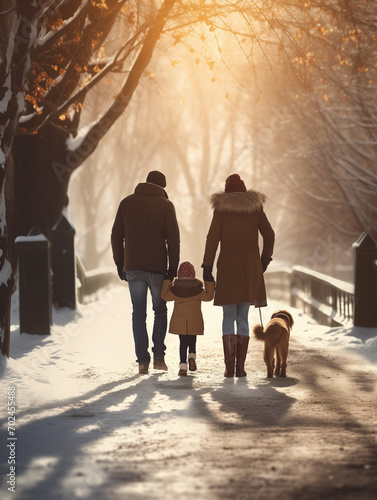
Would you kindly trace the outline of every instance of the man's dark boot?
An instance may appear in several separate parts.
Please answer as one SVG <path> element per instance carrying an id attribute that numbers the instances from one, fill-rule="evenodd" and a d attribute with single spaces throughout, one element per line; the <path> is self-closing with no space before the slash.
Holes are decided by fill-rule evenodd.
<path id="1" fill-rule="evenodd" d="M 243 377 L 247 375 L 245 371 L 244 366 L 247 354 L 248 347 L 249 341 L 249 336 L 237 335 L 236 338 L 236 377 Z"/>
<path id="2" fill-rule="evenodd" d="M 224 375 L 226 377 L 234 377 L 235 365 L 236 343 L 236 335 L 223 335 L 223 340 L 224 360 L 226 369 Z"/>

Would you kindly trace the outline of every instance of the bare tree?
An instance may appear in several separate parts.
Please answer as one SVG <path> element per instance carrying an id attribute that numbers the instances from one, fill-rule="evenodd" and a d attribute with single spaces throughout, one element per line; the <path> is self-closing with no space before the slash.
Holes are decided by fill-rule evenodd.
<path id="1" fill-rule="evenodd" d="M 288 82 L 285 76 L 292 69 L 281 61 L 279 51 L 268 59 L 276 61 L 275 80 L 271 80 L 269 90 L 272 101 L 264 100 L 264 109 L 259 110 L 257 119 L 268 132 L 259 143 L 260 156 L 264 153 L 264 169 L 268 172 L 275 201 L 284 193 L 285 201 L 280 214 L 281 232 L 286 250 L 282 252 L 294 263 L 314 263 L 322 271 L 333 272 L 332 254 L 338 253 L 339 261 L 351 263 L 351 245 L 364 230 L 377 236 L 376 215 L 376 169 L 374 163 L 376 152 L 376 129 L 375 78 L 377 53 L 373 41 L 377 20 L 370 3 L 354 1 L 340 6 L 333 2 L 323 9 L 300 20 L 299 40 L 304 57 L 294 57 L 297 70 Z M 327 258 L 313 258 L 319 245 L 326 246 Z M 293 55 L 297 48 L 286 40 L 285 46 Z M 285 66 L 285 75 L 279 75 Z"/>

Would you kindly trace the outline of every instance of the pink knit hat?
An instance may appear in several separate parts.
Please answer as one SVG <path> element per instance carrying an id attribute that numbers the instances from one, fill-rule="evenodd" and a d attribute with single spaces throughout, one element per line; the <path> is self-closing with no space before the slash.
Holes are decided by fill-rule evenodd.
<path id="1" fill-rule="evenodd" d="M 190 262 L 186 261 L 180 264 L 178 271 L 178 278 L 195 278 L 195 268 Z"/>

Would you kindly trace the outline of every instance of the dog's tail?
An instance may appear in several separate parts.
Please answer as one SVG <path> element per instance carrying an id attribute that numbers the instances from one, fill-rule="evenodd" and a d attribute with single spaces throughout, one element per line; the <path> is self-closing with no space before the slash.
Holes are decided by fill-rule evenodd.
<path id="1" fill-rule="evenodd" d="M 257 324 L 253 327 L 253 332 L 256 339 L 260 341 L 265 341 L 266 337 L 265 333 L 262 326 L 263 325 Z"/>

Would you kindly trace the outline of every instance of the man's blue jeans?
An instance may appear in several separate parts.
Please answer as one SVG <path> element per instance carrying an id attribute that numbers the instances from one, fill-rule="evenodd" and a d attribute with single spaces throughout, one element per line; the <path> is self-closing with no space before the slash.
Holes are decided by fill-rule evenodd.
<path id="1" fill-rule="evenodd" d="M 148 350 L 149 342 L 146 322 L 147 314 L 147 293 L 149 288 L 152 299 L 152 305 L 154 313 L 154 321 L 152 337 L 154 358 L 164 359 L 166 347 L 164 343 L 167 329 L 167 308 L 166 303 L 161 297 L 162 282 L 164 278 L 164 274 L 158 274 L 140 270 L 133 270 L 126 273 L 133 309 L 132 318 L 132 324 L 136 355 L 138 363 L 143 364 L 150 362 L 150 354 Z"/>
<path id="2" fill-rule="evenodd" d="M 222 325 L 223 335 L 235 334 L 235 323 L 237 327 L 237 335 L 249 336 L 249 331 L 248 314 L 250 306 L 250 303 L 239 303 L 235 304 L 223 305 L 223 321 Z"/>

